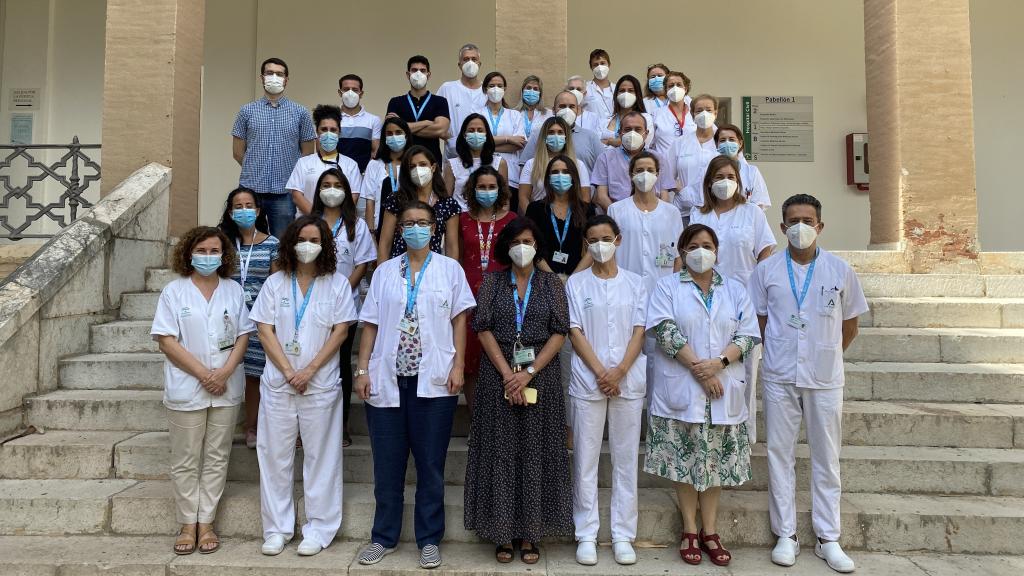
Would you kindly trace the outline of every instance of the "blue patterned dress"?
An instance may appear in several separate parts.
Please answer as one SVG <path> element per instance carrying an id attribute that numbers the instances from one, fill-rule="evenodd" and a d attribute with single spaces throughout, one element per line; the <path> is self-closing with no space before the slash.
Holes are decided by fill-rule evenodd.
<path id="1" fill-rule="evenodd" d="M 280 244 L 277 238 L 271 235 L 255 245 L 242 244 L 239 250 L 239 260 L 244 261 L 248 258 L 248 271 L 243 287 L 246 298 L 246 305 L 250 310 L 259 292 L 270 273 L 271 264 L 277 257 Z M 251 333 L 244 359 L 244 369 L 246 376 L 261 377 L 266 361 L 265 352 L 259 340 L 257 333 Z M 237 274 L 231 278 L 242 284 L 240 266 Z"/>

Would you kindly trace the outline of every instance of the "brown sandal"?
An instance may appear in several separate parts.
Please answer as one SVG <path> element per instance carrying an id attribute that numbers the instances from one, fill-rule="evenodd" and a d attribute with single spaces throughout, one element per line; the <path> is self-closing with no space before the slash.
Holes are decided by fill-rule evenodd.
<path id="1" fill-rule="evenodd" d="M 522 562 L 529 565 L 533 565 L 538 563 L 540 559 L 540 551 L 536 544 L 532 542 L 528 542 L 524 540 L 520 546 L 520 557 Z M 530 548 L 522 547 L 529 544 Z"/>
<path id="2" fill-rule="evenodd" d="M 196 524 L 186 524 L 182 525 L 176 538 L 172 550 L 178 555 L 189 555 L 196 551 Z"/>
<path id="3" fill-rule="evenodd" d="M 208 554 L 216 552 L 220 547 L 221 543 L 218 536 L 214 530 L 212 524 L 199 524 L 198 549 L 201 554 Z M 213 547 L 207 547 L 211 545 Z"/>

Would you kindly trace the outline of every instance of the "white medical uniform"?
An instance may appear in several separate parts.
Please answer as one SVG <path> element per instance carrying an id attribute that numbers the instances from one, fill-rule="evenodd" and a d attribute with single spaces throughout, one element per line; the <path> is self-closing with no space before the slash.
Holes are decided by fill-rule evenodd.
<path id="1" fill-rule="evenodd" d="M 468 203 L 464 194 L 464 188 L 472 172 L 481 167 L 481 159 L 474 156 L 471 168 L 465 168 L 460 158 L 456 156 L 446 160 L 447 161 L 454 177 L 454 184 L 453 197 L 458 203 L 462 211 L 468 211 Z M 501 154 L 494 152 L 491 165 L 495 170 L 499 170 L 501 163 L 504 159 Z"/>
<path id="2" fill-rule="evenodd" d="M 546 184 L 542 176 L 534 186 L 532 181 L 534 162 L 535 158 L 530 158 L 524 165 L 520 173 L 520 186 L 524 184 L 528 184 L 533 186 L 531 193 L 531 201 L 542 200 L 547 197 Z M 581 188 L 590 188 L 590 173 L 585 163 L 577 159 L 576 164 L 579 174 Z M 541 170 L 546 171 L 546 166 Z M 549 150 L 549 158 L 552 157 Z"/>
<path id="3" fill-rule="evenodd" d="M 766 316 L 762 373 L 764 381 L 763 398 L 766 426 L 771 527 L 776 536 L 787 537 L 796 533 L 795 478 L 795 450 L 802 417 L 806 416 L 807 437 L 811 456 L 812 523 L 816 535 L 823 540 L 838 541 L 840 536 L 840 504 L 841 492 L 839 455 L 842 437 L 843 388 L 845 379 L 842 344 L 842 324 L 868 311 L 868 306 L 857 276 L 849 265 L 829 252 L 819 249 L 803 305 L 799 311 L 787 268 L 786 251 L 776 253 L 758 265 L 750 281 L 750 291 L 757 316 Z M 810 267 L 793 262 L 793 281 L 797 295 L 801 292 Z M 797 314 L 806 326 L 799 328 L 789 323 Z"/>
<path id="4" fill-rule="evenodd" d="M 678 193 L 673 197 L 672 202 L 684 216 L 688 216 L 693 206 L 699 206 L 703 204 L 703 182 L 708 165 L 712 158 L 719 155 L 713 137 L 701 144 L 695 131 L 683 135 L 675 141 L 666 156 L 666 161 L 672 162 L 675 167 L 675 174 L 678 180 Z"/>
<path id="5" fill-rule="evenodd" d="M 336 273 L 347 280 L 351 275 L 354 269 L 360 265 L 368 263 L 377 259 L 377 248 L 366 224 L 362 219 L 357 219 L 355 225 L 355 233 L 353 241 L 349 241 L 347 231 L 343 223 L 338 227 L 335 237 L 336 256 L 337 264 Z M 352 289 L 355 307 L 360 307 L 358 286 Z"/>
<path id="6" fill-rule="evenodd" d="M 653 114 L 655 139 L 652 148 L 657 151 L 667 155 L 673 144 L 683 135 L 696 132 L 696 125 L 691 117 L 689 107 L 686 107 L 681 130 L 678 120 L 672 110 L 667 105 L 655 110 L 647 109 Z M 689 96 L 685 96 L 685 100 L 689 105 Z"/>
<path id="7" fill-rule="evenodd" d="M 599 113 L 592 112 L 588 110 L 583 110 L 578 116 L 575 125 L 576 127 L 594 132 L 600 137 L 602 131 L 607 124 L 610 114 L 606 115 L 603 112 Z"/>
<path id="8" fill-rule="evenodd" d="M 445 156 L 450 159 L 458 156 L 455 148 L 456 136 L 460 133 L 463 122 L 467 116 L 486 105 L 487 100 L 485 91 L 480 88 L 470 88 L 462 84 L 461 80 L 455 80 L 442 83 L 436 94 L 446 99 L 448 103 L 450 121 L 449 134 L 446 141 Z"/>
<path id="9" fill-rule="evenodd" d="M 375 159 L 370 161 L 362 178 L 360 201 L 365 209 L 365 201 L 373 199 L 375 212 L 372 216 L 374 224 L 379 222 L 381 211 L 385 198 L 380 197 L 384 182 L 388 181 L 388 191 L 397 193 L 400 166 L 391 168 L 394 178 L 393 183 L 390 179 L 388 168 L 390 163 Z"/>
<path id="10" fill-rule="evenodd" d="M 646 356 L 641 352 L 620 383 L 620 396 L 609 398 L 602 393 L 597 384 L 597 377 L 577 354 L 572 354 L 569 392 L 572 411 L 573 435 L 574 521 L 577 541 L 597 541 L 599 527 L 598 470 L 606 418 L 612 469 L 611 532 L 613 542 L 635 540 L 638 519 L 637 476 L 641 422 L 646 386 Z M 580 329 L 603 366 L 609 368 L 620 365 L 636 326 L 643 327 L 646 319 L 647 295 L 640 277 L 620 267 L 616 276 L 609 279 L 598 278 L 589 268 L 570 276 L 566 286 L 570 316 L 570 328 Z"/>
<path id="11" fill-rule="evenodd" d="M 502 109 L 499 116 L 494 116 L 497 122 L 497 126 L 491 123 L 491 118 L 488 107 L 484 106 L 474 111 L 487 119 L 490 131 L 495 138 L 499 136 L 521 136 L 525 138 L 529 135 L 525 130 L 523 122 L 523 113 L 518 110 L 507 108 Z M 508 168 L 508 181 L 510 188 L 518 185 L 519 177 L 520 151 L 516 152 L 496 152 L 495 154 L 504 159 Z"/>
<path id="12" fill-rule="evenodd" d="M 458 395 L 449 393 L 446 383 L 455 359 L 454 331 L 452 321 L 458 314 L 475 307 L 476 303 L 461 266 L 457 261 L 434 252 L 426 271 L 418 280 L 421 284 L 416 300 L 415 312 L 423 345 L 418 377 L 417 397 L 432 398 Z M 391 408 L 401 406 L 397 377 L 397 360 L 399 340 L 399 323 L 404 315 L 407 296 L 406 279 L 401 273 L 402 255 L 380 264 L 376 270 L 360 314 L 360 322 L 378 326 L 377 337 L 368 365 L 371 383 L 368 404 L 378 408 Z"/>
<path id="13" fill-rule="evenodd" d="M 583 102 L 583 107 L 589 112 L 595 115 L 598 119 L 602 118 L 606 120 L 611 117 L 614 111 L 614 95 L 615 83 L 610 81 L 607 88 L 601 89 L 593 79 L 586 82 L 586 92 Z"/>
<path id="14" fill-rule="evenodd" d="M 339 168 L 349 182 L 350 190 L 357 195 L 362 188 L 362 177 L 357 163 L 350 158 L 339 153 L 331 160 L 324 159 L 316 151 L 314 153 L 301 157 L 297 162 L 285 186 L 287 190 L 299 190 L 312 205 L 314 197 L 316 183 L 323 172 L 330 168 Z M 296 208 L 296 218 L 302 215 L 301 211 Z"/>
<path id="15" fill-rule="evenodd" d="M 737 158 L 740 168 L 740 179 L 742 183 L 742 193 L 746 198 L 748 203 L 769 208 L 771 203 L 766 183 L 759 169 L 755 165 L 748 163 L 743 155 L 739 154 Z M 703 206 L 703 193 L 698 189 L 696 195 L 691 194 L 694 207 Z M 716 156 L 709 156 L 704 166 L 697 172 L 702 175 L 706 173 L 707 165 Z"/>
<path id="16" fill-rule="evenodd" d="M 261 396 L 258 419 L 257 452 L 260 468 L 261 512 L 264 540 L 277 533 L 291 539 L 295 527 L 294 486 L 294 462 L 296 438 L 301 434 L 304 456 L 302 477 L 306 523 L 302 528 L 302 536 L 326 548 L 334 539 L 342 521 L 342 404 L 339 400 L 339 354 L 331 355 L 311 379 L 305 394 L 300 394 L 287 382 L 283 373 L 269 358 L 261 378 Z M 357 317 L 350 286 L 346 278 L 338 274 L 316 277 L 307 290 L 313 290 L 296 335 L 295 314 L 306 298 L 299 288 L 293 296 L 291 275 L 277 271 L 266 280 L 253 306 L 250 317 L 256 322 L 273 326 L 279 343 L 292 367 L 297 370 L 306 367 L 326 343 L 334 326 L 354 322 Z M 295 337 L 300 347 L 298 356 L 287 354 L 286 345 Z"/>
<path id="17" fill-rule="evenodd" d="M 528 116 L 528 110 L 519 110 L 522 116 L 524 133 L 527 139 L 527 146 L 531 142 L 534 136 L 534 131 L 538 131 L 543 125 L 546 120 L 554 115 L 553 110 L 549 108 L 545 110 L 537 109 L 534 112 L 532 119 Z M 527 148 L 525 145 L 517 155 L 520 167 L 533 155 L 526 152 Z M 522 181 L 521 174 L 518 181 Z"/>

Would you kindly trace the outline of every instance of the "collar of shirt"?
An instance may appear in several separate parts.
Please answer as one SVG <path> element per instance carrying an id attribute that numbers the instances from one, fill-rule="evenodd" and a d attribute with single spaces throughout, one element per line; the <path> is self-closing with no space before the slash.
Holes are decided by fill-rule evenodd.
<path id="1" fill-rule="evenodd" d="M 431 91 L 427 91 L 421 98 L 417 98 L 410 90 L 408 93 L 407 91 L 407 96 L 413 100 L 413 101 L 418 103 L 421 102 L 429 96 L 431 95 Z"/>
<path id="2" fill-rule="evenodd" d="M 366 112 L 365 107 L 361 106 L 360 107 L 359 111 L 355 114 L 349 114 L 343 111 L 342 114 L 343 117 L 348 117 L 353 118 L 362 116 L 366 114 Z"/>
<path id="3" fill-rule="evenodd" d="M 275 102 L 270 100 L 265 94 L 259 101 L 273 108 L 278 108 L 285 104 L 288 101 L 286 97 L 282 96 Z"/>
<path id="4" fill-rule="evenodd" d="M 689 269 L 684 266 L 682 270 L 679 273 L 679 279 L 681 283 L 690 282 L 694 282 L 694 280 L 690 274 Z M 717 270 L 713 270 L 712 281 L 712 286 L 719 286 L 723 284 L 724 280 Z"/>

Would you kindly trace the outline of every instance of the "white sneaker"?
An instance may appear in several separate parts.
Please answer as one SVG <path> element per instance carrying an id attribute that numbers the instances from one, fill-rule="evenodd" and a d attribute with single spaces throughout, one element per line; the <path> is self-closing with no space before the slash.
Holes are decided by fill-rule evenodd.
<path id="1" fill-rule="evenodd" d="M 265 540 L 261 548 L 262 554 L 270 556 L 275 556 L 281 553 L 284 549 L 289 540 L 280 534 L 273 534 Z"/>
<path id="2" fill-rule="evenodd" d="M 319 553 L 323 548 L 322 546 L 308 538 L 304 538 L 298 546 L 297 553 L 301 556 L 313 556 Z"/>
<path id="3" fill-rule="evenodd" d="M 838 572 L 843 573 L 849 573 L 855 571 L 855 563 L 842 549 L 838 542 L 828 542 L 824 543 L 817 541 L 815 547 L 815 555 L 825 560 L 829 567 Z"/>
<path id="4" fill-rule="evenodd" d="M 613 548 L 614 558 L 617 563 L 621 565 L 631 565 L 636 563 L 637 559 L 636 554 L 630 542 L 626 541 L 613 542 Z"/>
<path id="5" fill-rule="evenodd" d="M 778 565 L 789 567 L 794 565 L 800 552 L 799 541 L 788 537 L 780 537 L 772 552 L 771 557 L 772 562 Z"/>
<path id="6" fill-rule="evenodd" d="M 597 549 L 596 542 L 592 541 L 580 541 L 577 548 L 576 555 L 576 560 L 579 564 L 589 566 L 596 565 L 598 561 Z"/>

